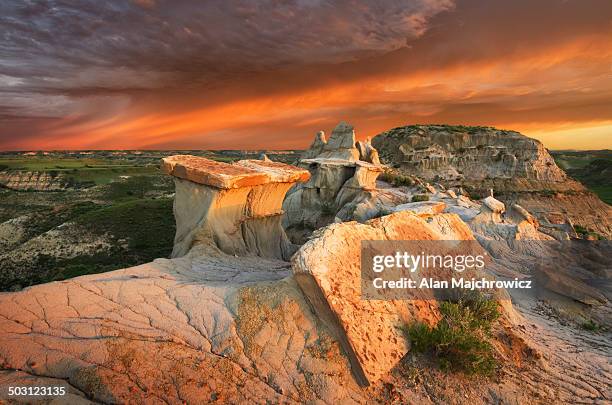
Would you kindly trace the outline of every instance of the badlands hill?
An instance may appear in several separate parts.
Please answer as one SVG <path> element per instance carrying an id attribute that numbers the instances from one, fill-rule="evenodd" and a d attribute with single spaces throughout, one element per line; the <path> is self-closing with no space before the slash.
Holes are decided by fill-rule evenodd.
<path id="1" fill-rule="evenodd" d="M 608 239 L 612 238 L 612 208 L 578 182 L 569 177 L 556 164 L 542 143 L 514 131 L 501 130 L 489 127 L 480 127 L 437 125 L 413 125 L 391 129 L 373 138 L 372 145 L 378 149 L 382 162 L 391 166 L 403 173 L 414 175 L 426 181 L 437 182 L 448 187 L 461 187 L 477 197 L 489 195 L 489 189 L 506 201 L 520 204 L 537 216 L 544 225 L 559 225 L 569 222 L 582 228 L 594 231 Z"/>
<path id="2" fill-rule="evenodd" d="M 507 204 L 492 197 L 474 200 L 459 190 L 421 181 L 399 186 L 376 178 L 385 171 L 378 161 L 378 151 L 368 142 L 356 142 L 353 127 L 342 122 L 328 139 L 320 133 L 297 166 L 264 160 L 242 160 L 230 165 L 184 154 L 165 158 L 162 167 L 175 181 L 174 216 L 177 224 L 172 256 L 134 267 L 30 287 L 22 291 L 0 294 L 0 386 L 35 385 L 63 385 L 69 394 L 62 398 L 23 398 L 24 402 L 81 403 L 300 403 L 323 404 L 382 403 L 609 403 L 611 341 L 605 325 L 610 323 L 609 259 L 599 251 L 589 251 L 588 257 L 578 257 L 553 244 L 576 235 L 569 228 L 543 231 L 538 219 L 518 203 Z M 418 322 L 436 326 L 444 314 L 437 296 L 407 293 L 406 299 L 366 300 L 361 295 L 361 242 L 365 240 L 466 241 L 488 251 L 497 262 L 486 276 L 540 280 L 544 297 L 530 293 L 500 292 L 493 301 L 501 316 L 490 332 L 490 345 L 498 364 L 489 378 L 442 372 L 428 355 L 418 355 L 405 328 Z M 550 245 L 571 265 L 560 268 L 535 265 L 537 257 L 551 255 Z M 0 400 L 8 399 L 6 391 L 0 391 Z"/>

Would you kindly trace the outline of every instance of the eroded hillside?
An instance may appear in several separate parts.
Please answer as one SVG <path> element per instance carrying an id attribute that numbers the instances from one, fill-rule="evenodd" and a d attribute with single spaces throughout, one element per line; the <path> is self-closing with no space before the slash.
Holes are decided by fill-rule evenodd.
<path id="1" fill-rule="evenodd" d="M 491 190 L 502 199 L 512 203 L 518 203 L 533 213 L 544 223 L 554 226 L 569 223 L 589 232 L 594 232 L 608 239 L 612 238 L 612 207 L 606 204 L 579 182 L 571 178 L 559 167 L 541 142 L 527 137 L 515 131 L 500 130 L 489 127 L 475 127 L 440 125 L 413 125 L 391 129 L 374 137 L 371 143 L 379 150 L 382 161 L 402 173 L 416 176 L 430 182 L 436 182 L 449 187 L 461 187 L 476 199 L 487 196 Z"/>

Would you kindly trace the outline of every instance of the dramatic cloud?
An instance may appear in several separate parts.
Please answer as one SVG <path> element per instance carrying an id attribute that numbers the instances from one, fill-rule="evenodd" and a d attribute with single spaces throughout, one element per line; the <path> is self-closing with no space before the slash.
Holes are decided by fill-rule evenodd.
<path id="1" fill-rule="evenodd" d="M 328 129 L 341 118 L 355 123 L 362 135 L 372 135 L 389 127 L 416 122 L 440 122 L 495 125 L 532 132 L 554 146 L 580 146 L 580 139 L 565 135 L 552 138 L 548 135 L 579 128 L 582 134 L 595 127 L 602 147 L 612 147 L 601 134 L 612 127 L 612 78 L 611 71 L 612 3 L 605 0 L 579 1 L 459 1 L 455 4 L 448 0 L 384 1 L 263 0 L 173 1 L 101 1 L 0 2 L 0 149 L 51 148 L 284 148 L 305 146 L 316 129 Z"/>

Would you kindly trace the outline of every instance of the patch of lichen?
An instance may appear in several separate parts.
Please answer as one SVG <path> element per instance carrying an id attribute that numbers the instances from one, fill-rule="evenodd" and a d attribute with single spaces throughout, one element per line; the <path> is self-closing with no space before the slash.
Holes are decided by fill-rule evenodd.
<path id="1" fill-rule="evenodd" d="M 282 321 L 284 312 L 282 303 L 276 302 L 270 286 L 259 286 L 255 287 L 245 287 L 240 289 L 238 293 L 238 304 L 236 318 L 236 328 L 244 344 L 246 353 L 255 356 L 259 356 L 264 348 L 254 342 L 254 338 L 267 322 L 271 322 L 276 324 L 282 329 Z"/>
<path id="2" fill-rule="evenodd" d="M 114 398 L 108 389 L 107 385 L 104 382 L 98 366 L 92 366 L 79 369 L 71 380 L 71 383 L 77 387 L 89 397 L 98 400 L 107 400 Z"/>

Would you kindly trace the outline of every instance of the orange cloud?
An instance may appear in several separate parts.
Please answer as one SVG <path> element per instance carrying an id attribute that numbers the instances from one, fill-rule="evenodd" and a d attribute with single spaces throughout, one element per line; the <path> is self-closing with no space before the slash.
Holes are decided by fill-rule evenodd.
<path id="1" fill-rule="evenodd" d="M 86 88 L 65 90 L 63 94 L 71 102 L 59 110 L 58 117 L 12 118 L 0 132 L 0 148 L 76 149 L 95 148 L 299 148 L 307 146 L 316 130 L 329 129 L 340 119 L 354 123 L 360 137 L 371 136 L 392 127 L 415 123 L 444 123 L 474 125 L 491 125 L 520 131 L 546 140 L 547 144 L 574 148 L 611 147 L 609 125 L 612 100 L 612 77 L 610 69 L 612 28 L 602 12 L 584 8 L 577 2 L 569 1 L 552 10 L 547 3 L 515 2 L 483 3 L 465 0 L 457 4 L 456 11 L 442 13 L 431 22 L 432 28 L 419 30 L 420 37 L 409 42 L 405 47 L 383 54 L 357 56 L 349 61 L 311 64 L 305 61 L 253 71 L 235 71 L 199 78 L 196 71 L 153 71 L 145 74 L 133 89 L 120 89 L 122 80 L 133 81 L 135 72 L 116 69 L 117 74 L 105 74 L 103 82 L 112 86 L 105 89 Z M 544 31 L 542 21 L 546 18 L 549 23 Z M 160 82 L 147 84 L 157 76 Z M 567 136 L 575 128 L 576 136 Z"/>

